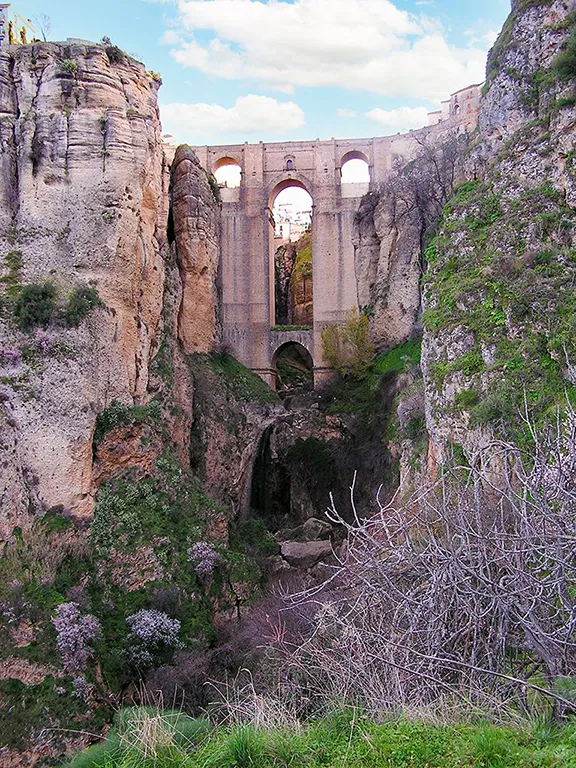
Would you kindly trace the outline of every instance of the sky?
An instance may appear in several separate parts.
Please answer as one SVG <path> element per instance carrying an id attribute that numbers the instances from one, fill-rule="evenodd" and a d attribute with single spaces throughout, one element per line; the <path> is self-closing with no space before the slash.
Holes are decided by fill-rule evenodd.
<path id="1" fill-rule="evenodd" d="M 14 10 L 35 22 L 44 13 L 51 19 L 50 40 L 74 37 L 97 41 L 104 36 L 163 76 L 159 99 L 163 129 L 177 143 L 185 142 L 193 145 L 384 136 L 424 126 L 427 112 L 439 108 L 440 101 L 464 86 L 483 81 L 486 55 L 510 9 L 509 0 L 230 0 L 62 0 L 16 0 Z"/>

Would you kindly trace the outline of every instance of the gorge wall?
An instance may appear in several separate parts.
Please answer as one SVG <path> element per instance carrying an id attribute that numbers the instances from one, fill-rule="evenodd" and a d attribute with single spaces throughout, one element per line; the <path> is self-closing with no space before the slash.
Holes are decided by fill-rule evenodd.
<path id="1" fill-rule="evenodd" d="M 525 446 L 532 440 L 525 416 L 539 429 L 573 393 L 573 290 L 576 225 L 573 141 L 576 119 L 573 78 L 560 57 L 575 35 L 575 2 L 517 2 L 488 58 L 486 87 L 479 118 L 479 133 L 464 156 L 463 183 L 445 209 L 437 234 L 428 249 L 429 270 L 425 280 L 423 366 L 426 388 L 427 423 L 437 459 L 443 462 L 456 446 L 469 459 L 501 438 Z"/>
<path id="2" fill-rule="evenodd" d="M 96 415 L 114 400 L 132 404 L 146 402 L 151 353 L 161 324 L 165 269 L 168 175 L 160 144 L 160 126 L 156 98 L 158 84 L 139 64 L 125 57 L 112 61 L 102 46 L 64 46 L 41 44 L 0 52 L 1 223 L 0 237 L 2 281 L 5 295 L 20 285 L 52 281 L 61 305 L 75 289 L 92 285 L 103 302 L 77 330 L 56 322 L 30 338 L 3 317 L 0 327 L 0 345 L 3 351 L 2 416 L 3 442 L 12 447 L 2 466 L 0 505 L 17 517 L 31 505 L 48 508 L 58 504 L 80 516 L 90 516 L 93 505 L 92 440 Z M 2 519 L 2 538 L 10 531 L 7 519 Z"/>
<path id="3" fill-rule="evenodd" d="M 94 711 L 110 713 L 112 700 L 134 697 L 139 672 L 126 661 L 131 636 L 126 619 L 141 610 L 162 610 L 182 623 L 176 662 L 168 655 L 154 658 L 153 685 L 169 693 L 182 686 L 192 701 L 218 651 L 227 621 L 236 620 L 268 581 L 296 566 L 305 575 L 343 536 L 318 520 L 331 492 L 344 511 L 354 470 L 358 469 L 358 507 L 369 514 L 381 481 L 384 496 L 434 477 L 438 463 L 471 459 L 496 438 L 523 444 L 527 432 L 519 414 L 526 401 L 537 424 L 550 418 L 574 385 L 575 174 L 573 140 L 576 117 L 574 81 L 558 70 L 558 57 L 576 29 L 576 2 L 521 0 L 515 7 L 490 55 L 477 134 L 445 132 L 354 205 L 344 203 L 352 240 L 347 267 L 355 274 L 351 292 L 371 318 L 372 339 L 378 354 L 364 379 L 348 378 L 323 391 L 294 395 L 284 403 L 221 346 L 221 206 L 216 189 L 190 147 L 180 147 L 169 165 L 161 145 L 156 76 L 112 46 L 38 44 L 0 51 L 0 543 L 9 542 L 0 582 L 0 700 L 12 692 L 18 729 L 0 728 L 0 758 L 9 766 L 55 754 L 37 735 L 46 722 L 57 727 L 63 699 L 87 729 L 96 728 Z M 72 676 L 58 665 L 52 615 L 63 601 L 73 601 L 98 618 L 103 628 L 98 661 L 83 671 L 93 690 L 84 701 L 75 696 Z M 37 328 L 18 327 L 16 308 L 24 290 L 47 283 L 54 287 L 55 305 Z M 99 298 L 71 323 L 70 303 L 88 288 Z M 232 651 L 220 654 L 217 669 L 232 669 Z M 262 206 L 257 203 L 257 234 L 262 239 Z M 39 674 L 33 659 L 50 660 Z"/>

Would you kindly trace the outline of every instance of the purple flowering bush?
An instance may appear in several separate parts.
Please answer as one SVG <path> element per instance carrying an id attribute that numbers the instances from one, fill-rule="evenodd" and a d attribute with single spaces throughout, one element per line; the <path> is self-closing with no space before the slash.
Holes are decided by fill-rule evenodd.
<path id="1" fill-rule="evenodd" d="M 19 349 L 13 348 L 6 348 L 4 349 L 0 349 L 0 359 L 1 361 L 11 365 L 14 365 L 20 362 L 21 357 L 21 353 Z"/>
<path id="2" fill-rule="evenodd" d="M 193 566 L 197 576 L 202 579 L 207 579 L 211 577 L 219 560 L 219 556 L 212 544 L 206 541 L 199 541 L 191 546 L 187 551 L 188 560 Z"/>
<path id="3" fill-rule="evenodd" d="M 56 339 L 53 333 L 41 328 L 36 330 L 34 338 L 37 350 L 42 355 L 46 355 L 51 353 L 56 343 Z"/>
<path id="4" fill-rule="evenodd" d="M 86 702 L 89 702 L 94 692 L 94 686 L 88 682 L 84 676 L 78 676 L 73 681 L 73 690 L 72 695 Z"/>
<path id="5" fill-rule="evenodd" d="M 172 619 L 163 612 L 152 609 L 142 609 L 135 614 L 128 616 L 126 620 L 130 627 L 131 631 L 127 639 L 126 655 L 131 664 L 139 668 L 151 666 L 157 656 L 171 652 L 182 646 L 178 638 L 182 623 L 177 619 Z"/>
<path id="6" fill-rule="evenodd" d="M 57 635 L 57 649 L 60 654 L 65 671 L 69 673 L 79 672 L 85 668 L 93 653 L 92 643 L 101 636 L 101 627 L 98 619 L 89 614 L 83 616 L 77 603 L 69 602 L 57 607 L 56 612 L 52 619 Z"/>

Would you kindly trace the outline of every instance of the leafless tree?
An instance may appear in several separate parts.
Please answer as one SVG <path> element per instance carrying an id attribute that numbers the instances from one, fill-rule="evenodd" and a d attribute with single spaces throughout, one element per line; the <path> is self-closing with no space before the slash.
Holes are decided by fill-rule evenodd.
<path id="1" fill-rule="evenodd" d="M 572 412 L 544 435 L 533 434 L 534 448 L 528 454 L 507 444 L 492 444 L 489 463 L 480 453 L 469 467 L 457 467 L 444 473 L 439 481 L 403 502 L 396 498 L 368 520 L 363 520 L 355 509 L 353 488 L 351 495 L 353 522 L 348 522 L 333 505 L 327 516 L 349 532 L 345 550 L 336 557 L 329 577 L 319 586 L 292 597 L 295 604 L 313 601 L 319 606 L 312 632 L 299 644 L 280 637 L 275 645 L 281 651 L 284 670 L 300 675 L 300 684 L 315 696 L 361 702 L 373 712 L 395 707 L 420 708 L 448 702 L 470 709 L 524 711 L 543 703 L 558 716 L 576 707 L 575 686 L 570 678 L 576 674 L 576 415 Z"/>
<path id="2" fill-rule="evenodd" d="M 51 32 L 52 26 L 52 22 L 50 17 L 46 13 L 42 13 L 34 17 L 34 22 L 40 33 L 44 42 L 47 42 Z"/>
<path id="3" fill-rule="evenodd" d="M 413 134 L 419 148 L 415 158 L 407 164 L 399 159 L 395 170 L 378 191 L 379 196 L 387 196 L 394 209 L 397 230 L 402 228 L 403 219 L 419 224 L 422 249 L 437 224 L 444 206 L 453 194 L 460 161 L 469 138 L 467 134 L 451 131 L 442 136 Z"/>

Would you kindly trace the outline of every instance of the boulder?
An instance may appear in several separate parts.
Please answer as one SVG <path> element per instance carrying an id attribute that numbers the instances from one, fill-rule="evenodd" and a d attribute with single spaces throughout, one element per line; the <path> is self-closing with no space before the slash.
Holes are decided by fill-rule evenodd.
<path id="1" fill-rule="evenodd" d="M 281 553 L 284 558 L 291 566 L 301 568 L 311 568 L 319 562 L 332 554 L 332 546 L 330 541 L 323 540 L 304 542 L 292 541 L 280 542 Z"/>

